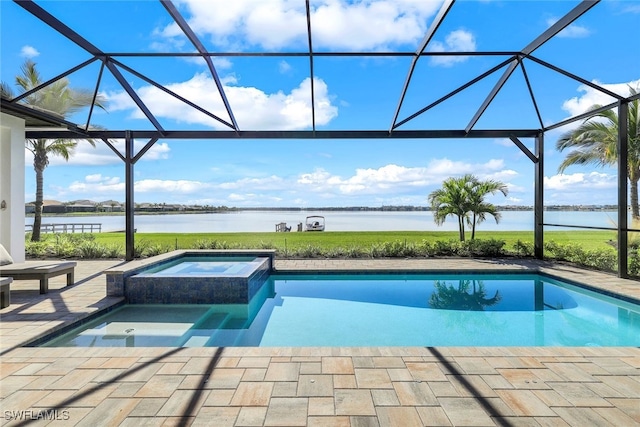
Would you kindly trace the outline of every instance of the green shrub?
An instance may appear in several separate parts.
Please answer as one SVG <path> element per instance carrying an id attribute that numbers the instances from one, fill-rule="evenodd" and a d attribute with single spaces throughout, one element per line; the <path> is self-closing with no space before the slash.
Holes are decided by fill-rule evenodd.
<path id="1" fill-rule="evenodd" d="M 629 275 L 636 277 L 640 277 L 640 257 L 637 248 L 633 250 L 629 251 L 628 258 L 628 271 Z"/>
<path id="2" fill-rule="evenodd" d="M 140 239 L 134 243 L 133 253 L 133 257 L 136 258 L 142 258 L 149 247 L 151 243 L 143 239 Z"/>
<path id="3" fill-rule="evenodd" d="M 71 234 L 54 234 L 55 240 L 50 246 L 50 250 L 52 255 L 59 258 L 65 258 L 72 257 L 76 255 L 76 247 L 78 246 L 82 239 L 78 238 L 73 238 Z"/>
<path id="4" fill-rule="evenodd" d="M 192 245 L 191 244 L 192 249 L 217 249 L 217 241 L 209 239 L 198 239 L 194 241 Z"/>
<path id="5" fill-rule="evenodd" d="M 336 248 L 332 248 L 328 249 L 325 253 L 326 258 L 343 258 L 347 257 L 345 249 L 341 247 L 334 247 Z"/>
<path id="6" fill-rule="evenodd" d="M 603 271 L 617 271 L 617 253 L 614 248 L 608 249 L 602 249 L 584 250 L 581 246 L 573 244 L 564 245 L 560 245 L 552 241 L 545 243 L 545 257 L 562 261 L 566 261 L 586 267 L 597 269 Z M 631 266 L 631 255 L 629 261 Z"/>
<path id="7" fill-rule="evenodd" d="M 459 242 L 455 240 L 450 240 L 446 241 L 440 240 L 436 240 L 433 245 L 433 256 L 449 256 L 457 254 L 459 246 Z"/>
<path id="8" fill-rule="evenodd" d="M 401 241 L 396 240 L 392 242 L 383 242 L 380 248 L 382 257 L 404 257 L 405 247 Z"/>
<path id="9" fill-rule="evenodd" d="M 48 249 L 49 245 L 46 241 L 34 242 L 30 241 L 25 242 L 25 254 L 30 257 L 35 258 L 42 258 L 48 256 Z"/>
<path id="10" fill-rule="evenodd" d="M 534 254 L 534 244 L 531 242 L 524 242 L 518 239 L 513 245 L 514 254 L 517 256 L 526 257 L 532 257 Z"/>
<path id="11" fill-rule="evenodd" d="M 99 244 L 94 241 L 87 241 L 79 244 L 77 247 L 76 253 L 79 258 L 90 259 L 98 259 L 107 257 L 107 248 Z"/>
<path id="12" fill-rule="evenodd" d="M 323 256 L 323 252 L 322 247 L 309 244 L 304 246 L 296 248 L 292 250 L 290 255 L 293 257 L 302 258 L 315 258 Z"/>
<path id="13" fill-rule="evenodd" d="M 617 258 L 617 254 L 615 251 L 602 249 L 600 250 L 591 250 L 586 253 L 585 261 L 585 265 L 604 271 L 610 271 L 612 272 L 617 270 L 618 261 Z"/>
<path id="14" fill-rule="evenodd" d="M 343 252 L 345 257 L 348 258 L 361 258 L 365 256 L 366 256 L 366 252 L 359 246 L 351 246 L 346 248 Z"/>
<path id="15" fill-rule="evenodd" d="M 381 258 L 385 257 L 389 258 L 410 257 L 415 257 L 422 256 L 424 253 L 419 245 L 417 245 L 413 242 L 403 241 L 399 240 L 388 242 L 384 242 L 372 245 L 369 249 L 369 255 L 373 258 Z"/>
<path id="16" fill-rule="evenodd" d="M 382 246 L 382 244 L 377 243 L 373 243 L 375 244 L 372 244 L 368 251 L 368 253 L 371 258 L 377 258 L 384 257 L 384 250 Z"/>
<path id="17" fill-rule="evenodd" d="M 274 249 L 277 247 L 271 242 L 266 242 L 261 240 L 259 244 L 258 244 L 256 248 L 259 249 Z"/>
<path id="18" fill-rule="evenodd" d="M 433 246 L 429 240 L 423 239 L 422 241 L 417 247 L 420 254 L 425 257 L 433 256 L 435 255 L 435 251 Z"/>
<path id="19" fill-rule="evenodd" d="M 503 249 L 505 242 L 501 240 L 493 239 L 484 240 L 475 239 L 462 242 L 459 243 L 457 253 L 460 256 L 473 256 L 492 257 L 504 255 Z"/>
<path id="20" fill-rule="evenodd" d="M 143 256 L 148 257 L 154 256 L 162 254 L 169 252 L 173 250 L 171 246 L 156 243 L 148 246 L 145 251 L 144 250 Z"/>
<path id="21" fill-rule="evenodd" d="M 113 244 L 111 245 L 107 245 L 104 247 L 105 251 L 105 258 L 111 258 L 113 259 L 124 258 L 125 254 L 125 251 L 122 245 Z"/>
<path id="22" fill-rule="evenodd" d="M 544 243 L 545 257 L 553 259 L 566 259 L 567 255 L 567 251 L 566 246 L 560 245 L 553 241 L 549 241 Z"/>

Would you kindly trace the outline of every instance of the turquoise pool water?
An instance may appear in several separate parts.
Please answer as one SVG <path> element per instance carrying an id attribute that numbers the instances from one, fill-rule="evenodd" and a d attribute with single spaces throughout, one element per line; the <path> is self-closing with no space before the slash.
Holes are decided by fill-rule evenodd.
<path id="1" fill-rule="evenodd" d="M 83 347 L 114 346 L 140 347 L 157 346 L 175 347 L 182 346 L 640 346 L 640 306 L 596 293 L 543 276 L 533 275 L 428 275 L 406 274 L 368 275 L 333 275 L 273 275 L 249 304 L 203 305 L 126 305 L 50 341 L 42 345 Z"/>
<path id="2" fill-rule="evenodd" d="M 219 256 L 192 256 L 175 259 L 144 271 L 142 274 L 149 276 L 151 275 L 160 277 L 167 276 L 200 276 L 223 275 L 239 275 L 248 273 L 253 269 L 261 262 L 262 258 L 255 257 L 229 256 Z"/>

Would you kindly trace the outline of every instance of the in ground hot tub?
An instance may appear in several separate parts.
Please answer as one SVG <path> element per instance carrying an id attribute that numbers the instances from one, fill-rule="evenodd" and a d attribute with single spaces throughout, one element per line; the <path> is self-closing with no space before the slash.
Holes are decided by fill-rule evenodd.
<path id="1" fill-rule="evenodd" d="M 123 296 L 128 304 L 247 304 L 267 280 L 272 270 L 273 252 L 262 253 L 241 251 L 237 252 L 199 251 L 176 251 L 169 254 L 134 263 L 125 270 L 107 270 L 107 295 L 112 296 Z"/>

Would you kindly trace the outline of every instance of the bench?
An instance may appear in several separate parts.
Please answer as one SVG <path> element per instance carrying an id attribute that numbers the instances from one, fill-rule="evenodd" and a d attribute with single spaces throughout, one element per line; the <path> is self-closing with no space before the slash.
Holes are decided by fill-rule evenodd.
<path id="1" fill-rule="evenodd" d="M 10 285 L 13 279 L 9 277 L 0 277 L 0 309 L 5 308 L 9 306 L 11 302 L 10 295 Z"/>
<path id="2" fill-rule="evenodd" d="M 67 275 L 67 286 L 74 285 L 74 270 L 77 264 L 75 261 L 28 261 L 21 263 L 13 263 L 0 266 L 0 276 L 6 276 L 10 277 L 14 280 L 39 280 L 40 284 L 40 294 L 44 294 L 48 292 L 48 284 L 49 278 L 65 274 Z"/>

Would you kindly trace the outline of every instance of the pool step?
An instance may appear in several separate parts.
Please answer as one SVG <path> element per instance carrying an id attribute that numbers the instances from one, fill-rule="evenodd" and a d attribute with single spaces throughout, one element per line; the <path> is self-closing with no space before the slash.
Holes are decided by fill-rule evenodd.
<path id="1" fill-rule="evenodd" d="M 204 315 L 181 337 L 181 342 L 177 344 L 182 347 L 201 347 L 205 346 L 211 335 L 211 331 L 223 327 L 232 318 L 230 313 L 224 312 L 215 312 L 212 308 Z"/>
<path id="2" fill-rule="evenodd" d="M 229 317 L 226 321 L 224 325 L 212 332 L 204 346 L 208 347 L 213 346 L 219 347 L 224 346 L 236 346 L 238 343 L 243 338 L 247 331 L 247 326 L 248 318 Z"/>

